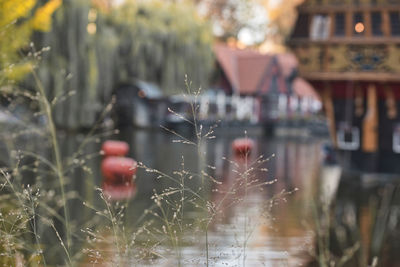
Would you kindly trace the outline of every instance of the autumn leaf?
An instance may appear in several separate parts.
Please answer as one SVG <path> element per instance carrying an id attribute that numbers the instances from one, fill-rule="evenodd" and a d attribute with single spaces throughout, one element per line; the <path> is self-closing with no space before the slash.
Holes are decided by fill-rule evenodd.
<path id="1" fill-rule="evenodd" d="M 51 28 L 51 17 L 55 10 L 62 4 L 62 0 L 51 0 L 48 2 L 43 6 L 37 9 L 34 16 L 32 20 L 32 25 L 35 30 L 45 31 L 49 31 Z"/>

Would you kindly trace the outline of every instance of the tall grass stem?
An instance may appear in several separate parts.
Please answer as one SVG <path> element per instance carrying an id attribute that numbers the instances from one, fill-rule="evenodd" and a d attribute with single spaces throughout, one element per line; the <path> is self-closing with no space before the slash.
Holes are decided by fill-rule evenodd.
<path id="1" fill-rule="evenodd" d="M 44 87 L 34 69 L 32 69 L 32 73 L 36 83 L 39 93 L 42 98 L 42 103 L 46 116 L 48 120 L 48 129 L 49 129 L 52 142 L 53 152 L 55 157 L 57 174 L 59 181 L 63 206 L 64 215 L 65 219 L 65 227 L 67 244 L 67 248 L 69 251 L 71 244 L 71 235 L 70 230 L 68 209 L 67 205 L 67 201 L 65 193 L 65 182 L 64 175 L 59 146 L 57 139 L 57 133 L 52 114 L 51 106 L 46 96 Z"/>

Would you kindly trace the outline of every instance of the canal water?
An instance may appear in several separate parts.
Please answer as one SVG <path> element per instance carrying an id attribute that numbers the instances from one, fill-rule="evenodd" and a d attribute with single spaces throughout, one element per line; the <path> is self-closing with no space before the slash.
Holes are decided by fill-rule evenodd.
<path id="1" fill-rule="evenodd" d="M 158 131 L 152 132 L 142 130 L 130 131 L 123 131 L 119 137 L 131 144 L 131 156 L 149 166 L 168 174 L 180 169 L 184 159 L 185 169 L 198 173 L 203 167 L 219 183 L 213 183 L 206 194 L 209 201 L 221 206 L 210 225 L 208 236 L 210 266 L 305 266 L 311 259 L 309 252 L 314 250 L 313 203 L 318 197 L 319 178 L 321 174 L 321 145 L 327 140 L 316 138 L 282 138 L 248 134 L 247 138 L 251 139 L 256 143 L 247 160 L 235 154 L 232 148 L 232 142 L 237 138 L 245 137 L 244 129 L 239 128 L 217 135 L 215 139 L 207 140 L 200 148 L 200 153 L 204 154 L 204 158 L 200 157 L 196 147 L 176 142 L 177 136 Z M 205 234 L 200 232 L 191 236 L 186 236 L 189 245 L 181 248 L 182 266 L 206 266 Z M 153 188 L 159 187 L 157 180 L 143 172 L 137 174 L 138 191 L 137 200 L 132 199 L 132 205 L 140 199 L 143 207 L 151 204 L 150 198 Z M 176 266 L 175 258 L 169 258 L 156 260 L 158 266 Z M 258 168 L 249 175 L 248 189 L 245 196 L 246 183 L 242 181 L 246 169 Z M 200 181 L 193 181 L 194 188 L 202 186 Z M 199 212 L 197 216 L 205 216 Z M 191 179 L 200 179 L 198 176 Z"/>
<path id="2" fill-rule="evenodd" d="M 400 243 L 400 203 L 399 180 L 393 177 L 386 181 L 383 177 L 360 177 L 343 173 L 337 165 L 325 163 L 327 138 L 317 137 L 273 137 L 245 131 L 239 128 L 215 134 L 215 138 L 207 139 L 198 147 L 179 142 L 180 137 L 164 131 L 155 131 L 126 129 L 119 134 L 118 138 L 127 141 L 131 147 L 130 156 L 150 167 L 172 176 L 176 170 L 184 169 L 189 173 L 199 173 L 203 170 L 217 182 L 205 186 L 199 177 L 187 175 L 187 186 L 197 192 L 202 192 L 204 199 L 215 208 L 205 239 L 204 227 L 196 231 L 190 225 L 182 234 L 178 249 L 158 247 L 156 251 L 160 255 L 151 259 L 147 265 L 168 266 L 229 266 L 313 266 L 325 264 L 351 266 L 400 266 L 398 254 Z M 137 174 L 137 195 L 132 199 L 126 212 L 128 222 L 134 222 L 142 212 L 154 203 L 151 199 L 155 188 L 161 193 L 167 187 L 180 188 L 142 169 Z M 232 144 L 234 139 L 246 137 L 254 141 L 255 147 L 245 159 L 233 151 Z M 188 206 L 185 211 L 187 217 L 195 217 L 190 222 L 201 221 L 210 216 L 210 212 L 198 212 Z M 189 133 L 181 133 L 190 140 L 197 140 Z"/>
<path id="3" fill-rule="evenodd" d="M 180 136 L 163 130 L 122 129 L 116 134 L 109 133 L 97 135 L 88 140 L 81 134 L 60 134 L 60 142 L 65 164 L 71 167 L 65 171 L 68 180 L 66 192 L 69 198 L 69 214 L 74 245 L 70 252 L 79 262 L 79 266 L 291 266 L 400 266 L 400 200 L 399 179 L 367 175 L 362 179 L 355 175 L 342 172 L 338 166 L 326 161 L 326 145 L 329 139 L 320 137 L 267 136 L 255 131 L 233 128 L 212 134 L 198 144 L 195 135 L 185 129 L 176 131 Z M 141 163 L 142 167 L 138 169 L 135 181 L 134 195 L 128 199 L 122 199 L 127 191 L 121 188 L 112 192 L 121 199 L 117 201 L 100 196 L 105 183 L 100 170 L 102 158 L 99 154 L 102 142 L 108 139 L 118 139 L 128 142 L 130 146 L 129 156 Z M 65 254 L 57 236 L 43 224 L 38 224 L 37 229 L 42 241 L 49 264 L 65 264 Z M 244 137 L 254 140 L 254 147 L 247 158 L 235 153 L 232 147 L 233 140 Z M 60 235 L 64 236 L 61 217 L 56 215 L 53 219 Z M 49 199 L 56 199 L 51 188 L 48 192 Z"/>
<path id="4" fill-rule="evenodd" d="M 245 133 L 244 129 L 236 128 L 218 133 L 212 139 L 204 139 L 200 145 L 185 144 L 181 138 L 196 142 L 196 137 L 186 129 L 178 135 L 162 130 L 143 130 L 128 128 L 112 136 L 97 139 L 89 150 L 94 152 L 100 149 L 101 141 L 111 138 L 127 141 L 130 146 L 129 156 L 146 166 L 138 169 L 135 182 L 137 191 L 131 199 L 109 202 L 118 223 L 104 228 L 108 219 L 98 220 L 86 228 L 87 219 L 81 219 L 80 227 L 88 237 L 81 245 L 85 254 L 82 266 L 97 264 L 129 266 L 213 266 L 337 266 L 345 262 L 344 266 L 399 266 L 400 230 L 399 224 L 400 212 L 399 180 L 367 176 L 363 178 L 342 172 L 338 166 L 325 162 L 327 138 L 315 137 L 273 137 L 251 132 Z M 99 170 L 101 158 L 97 157 L 91 163 L 91 180 L 84 171 L 76 174 L 81 180 L 75 188 L 83 197 L 86 206 L 96 207 L 98 215 L 105 203 L 93 188 L 102 186 L 104 181 Z M 231 146 L 234 139 L 246 137 L 254 141 L 254 148 L 246 158 L 236 154 Z M 65 135 L 64 148 L 72 155 L 77 136 Z M 81 212 L 87 207 L 72 210 L 72 217 L 89 216 L 93 214 Z M 157 205 L 155 194 L 163 196 L 158 198 L 161 204 Z"/>

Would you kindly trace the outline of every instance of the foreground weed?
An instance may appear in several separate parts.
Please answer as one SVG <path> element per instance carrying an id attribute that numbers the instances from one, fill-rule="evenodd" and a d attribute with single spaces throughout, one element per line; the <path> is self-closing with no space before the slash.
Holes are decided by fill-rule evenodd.
<path id="1" fill-rule="evenodd" d="M 216 221 L 226 216 L 226 210 L 238 204 L 247 205 L 254 190 L 262 190 L 277 181 L 265 179 L 266 165 L 272 157 L 258 156 L 247 154 L 240 161 L 224 158 L 229 164 L 234 177 L 231 183 L 224 184 L 223 178 L 214 176 L 216 167 L 208 164 L 205 146 L 215 138 L 215 124 L 205 129 L 196 117 L 199 111 L 198 100 L 201 90 L 193 92 L 190 82 L 186 79 L 187 94 L 190 100 L 191 115 L 181 114 L 170 109 L 169 111 L 179 117 L 194 129 L 194 136 L 187 137 L 171 129 L 163 128 L 175 136 L 174 144 L 191 146 L 199 159 L 197 169 L 191 171 L 186 165 L 183 156 L 174 172 L 166 173 L 139 162 L 139 168 L 151 174 L 168 186 L 159 191 L 155 189 L 151 198 L 153 205 L 145 210 L 144 214 L 127 227 L 126 214 L 129 202 L 115 202 L 105 196 L 101 189 L 97 189 L 100 203 L 83 200 L 79 194 L 70 188 L 69 183 L 75 169 L 80 167 L 86 173 L 91 173 L 91 169 L 86 165 L 89 160 L 100 155 L 100 153 L 85 154 L 83 149 L 86 144 L 93 141 L 98 142 L 101 137 L 93 129 L 70 158 L 65 158 L 61 156 L 57 131 L 52 118 L 52 107 L 57 104 L 57 98 L 51 101 L 47 99 L 40 81 L 33 70 L 33 74 L 38 88 L 36 93 L 26 93 L 17 89 L 16 94 L 22 94 L 38 104 L 38 116 L 44 116 L 47 125 L 39 131 L 41 140 L 49 140 L 43 153 L 32 150 L 14 149 L 13 161 L 3 172 L 2 197 L 7 198 L 8 207 L 1 207 L 2 238 L 0 252 L 5 263 L 22 262 L 26 265 L 51 265 L 48 259 L 56 257 L 61 265 L 74 266 L 85 257 L 90 264 L 108 264 L 114 266 L 128 266 L 144 264 L 156 264 L 161 261 L 173 261 L 173 266 L 183 266 L 194 262 L 209 266 L 219 261 L 214 249 L 217 245 L 209 238 Z M 242 222 L 232 235 L 238 236 L 236 245 L 240 248 L 240 252 L 236 257 L 240 259 L 241 265 L 245 267 L 249 241 L 259 223 L 267 223 L 271 219 L 270 210 L 292 192 L 283 192 L 264 201 L 259 211 L 260 218 L 250 218 L 245 207 Z M 73 200 L 78 200 L 92 211 L 92 217 L 83 223 L 83 228 L 70 219 L 70 206 Z M 192 245 L 202 246 L 204 253 L 200 258 L 189 258 L 183 249 Z M 57 249 L 44 246 L 51 240 L 53 244 L 58 244 Z M 112 102 L 100 117 L 100 122 L 104 115 L 111 110 Z M 84 233 L 85 240 L 81 237 L 80 233 Z M 33 242 L 24 242 L 31 238 Z M 82 243 L 85 248 L 80 249 Z M 79 234 L 77 229 L 82 228 Z"/>
<path id="2" fill-rule="evenodd" d="M 0 144 L 7 154 L 5 159 L 0 159 L 2 166 L 0 196 L 8 201 L 0 205 L 2 232 L 0 255 L 0 262 L 14 262 L 9 266 L 19 263 L 28 266 L 60 264 L 73 267 L 80 258 L 79 244 L 83 241 L 76 231 L 77 223 L 70 218 L 70 206 L 72 202 L 82 198 L 76 191 L 71 188 L 71 179 L 76 169 L 80 169 L 89 174 L 93 171 L 87 164 L 92 159 L 101 155 L 98 151 L 90 154 L 84 152 L 89 143 L 98 142 L 103 135 L 109 135 L 109 133 L 98 134 L 99 126 L 104 118 L 111 110 L 113 101 L 105 107 L 96 124 L 83 140 L 71 158 L 61 156 L 59 140 L 60 136 L 53 119 L 53 108 L 73 94 L 73 92 L 64 93 L 49 100 L 34 67 L 31 72 L 35 86 L 31 89 L 27 89 L 15 84 L 0 86 L 2 101 L 6 102 L 7 108 L 4 112 L 13 120 L 7 122 L 1 133 Z M 31 46 L 33 52 L 28 54 L 32 57 L 32 62 L 38 62 L 41 55 L 48 48 L 37 51 Z M 85 223 L 90 225 L 94 220 L 89 219 Z M 18 112 L 24 109 L 28 112 Z"/>
<path id="3" fill-rule="evenodd" d="M 251 158 L 249 152 L 242 157 L 240 163 L 224 158 L 230 165 L 235 176 L 234 181 L 227 187 L 223 185 L 222 178 L 214 177 L 213 173 L 216 167 L 208 164 L 206 159 L 205 145 L 216 138 L 215 131 L 217 125 L 213 125 L 205 129 L 196 117 L 199 111 L 198 98 L 201 93 L 201 88 L 197 91 L 193 91 L 190 82 L 186 79 L 186 94 L 191 112 L 190 114 L 182 114 L 170 109 L 169 111 L 194 129 L 194 138 L 185 136 L 171 129 L 161 127 L 176 138 L 172 142 L 192 147 L 199 160 L 198 170 L 190 170 L 185 167 L 185 158 L 181 158 L 180 168 L 170 174 L 158 170 L 139 162 L 139 167 L 150 173 L 155 175 L 157 179 L 167 181 L 169 186 L 160 192 L 155 191 L 152 198 L 154 202 L 153 208 L 146 211 L 159 220 L 160 236 L 167 237 L 175 253 L 176 265 L 180 266 L 197 259 L 187 259 L 182 253 L 182 248 L 191 245 L 189 236 L 196 240 L 202 232 L 204 239 L 204 263 L 207 267 L 217 260 L 211 256 L 210 247 L 215 245 L 210 242 L 210 229 L 216 218 L 224 217 L 224 211 L 231 206 L 248 202 L 249 193 L 256 189 L 263 190 L 267 186 L 273 184 L 276 180 L 266 181 L 264 173 L 268 171 L 265 165 L 273 156 L 266 158 L 262 156 Z M 254 223 L 250 220 L 245 207 L 242 228 L 243 236 L 239 245 L 242 249 L 239 256 L 242 260 L 241 265 L 246 266 L 246 260 L 248 241 L 258 223 L 270 219 L 269 211 L 278 203 L 293 192 L 285 192 L 266 200 L 260 213 L 264 219 Z M 198 214 L 193 217 L 193 213 Z"/>

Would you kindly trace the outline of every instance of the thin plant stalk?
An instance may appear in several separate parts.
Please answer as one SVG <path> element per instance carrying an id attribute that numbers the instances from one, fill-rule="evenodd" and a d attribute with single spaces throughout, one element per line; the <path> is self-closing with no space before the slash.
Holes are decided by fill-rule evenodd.
<path id="1" fill-rule="evenodd" d="M 40 244 L 39 239 L 37 233 L 36 221 L 36 217 L 33 200 L 30 197 L 32 212 L 32 218 L 33 222 L 31 222 L 31 225 L 32 226 L 36 244 L 39 248 Z M 24 206 L 24 202 L 21 198 L 19 194 L 17 192 L 9 178 L 8 174 L 3 171 L 1 171 L 2 176 L 3 175 L 11 189 L 14 193 L 16 196 L 21 206 Z M 47 266 L 45 258 L 42 251 L 41 252 L 40 254 L 43 262 L 44 267 L 46 267 Z M 27 217 L 30 217 L 30 215 L 28 214 L 26 209 L 22 209 L 25 211 Z"/>
<path id="2" fill-rule="evenodd" d="M 209 223 L 207 222 L 205 233 L 206 245 L 206 266 L 208 267 L 209 265 L 209 248 L 208 237 L 208 233 Z"/>
<path id="3" fill-rule="evenodd" d="M 106 203 L 107 210 L 109 214 L 109 218 L 111 221 L 111 223 L 113 231 L 114 236 L 115 244 L 117 248 L 117 266 L 121 266 L 121 252 L 120 245 L 118 241 L 118 226 L 115 224 L 117 224 L 116 219 L 112 211 L 109 203 L 104 197 L 103 193 L 101 193 L 103 198 Z"/>
<path id="4" fill-rule="evenodd" d="M 38 246 L 40 245 L 39 238 L 38 238 L 36 222 L 35 209 L 33 200 L 31 200 L 31 206 L 33 215 L 32 218 L 32 226 L 35 239 L 36 245 Z M 47 266 L 45 258 L 42 251 L 40 252 L 44 267 L 46 267 Z M 41 250 L 40 247 L 37 248 Z"/>
<path id="5" fill-rule="evenodd" d="M 46 96 L 45 92 L 44 87 L 34 69 L 32 69 L 32 73 L 36 83 L 39 93 L 42 98 L 42 103 L 44 111 L 48 120 L 48 126 L 50 134 L 52 141 L 53 152 L 55 157 L 56 163 L 56 173 L 58 177 L 60 186 L 62 200 L 63 202 L 63 208 L 65 220 L 65 224 L 67 249 L 69 250 L 71 245 L 71 236 L 69 222 L 69 217 L 66 197 L 65 194 L 65 182 L 62 162 L 61 159 L 60 151 L 57 139 L 57 134 L 53 118 L 50 104 Z"/>
<path id="6" fill-rule="evenodd" d="M 190 105 L 193 118 L 193 122 L 192 122 L 195 129 L 195 133 L 197 141 L 196 146 L 197 150 L 200 160 L 202 160 L 204 155 L 201 153 L 202 141 L 202 127 L 198 125 L 196 113 L 197 113 L 197 111 L 196 102 L 198 93 L 195 93 L 195 101 L 190 101 Z M 209 223 L 207 220 L 205 229 L 206 261 L 206 266 L 208 267 L 209 265 L 209 252 L 208 233 Z M 188 78 L 186 74 L 185 77 L 185 84 L 188 95 L 192 94 L 191 88 L 191 84 L 188 80 Z M 205 177 L 203 173 L 204 172 L 200 172 L 201 179 L 203 191 L 205 188 Z M 207 201 L 206 204 L 207 206 Z"/>
<path id="7" fill-rule="evenodd" d="M 243 203 L 246 205 L 248 189 L 248 161 L 249 151 L 245 151 L 245 164 L 244 181 L 245 179 L 244 190 L 245 190 L 244 195 Z M 248 220 L 247 208 L 245 208 L 244 221 L 244 231 L 243 250 L 243 267 L 245 267 L 246 254 L 247 238 L 247 218 Z M 245 132 L 245 137 L 247 140 L 247 132 Z"/>

